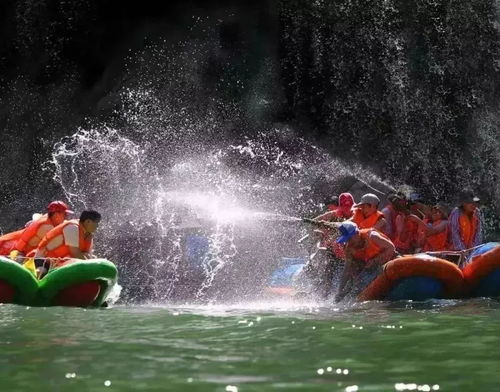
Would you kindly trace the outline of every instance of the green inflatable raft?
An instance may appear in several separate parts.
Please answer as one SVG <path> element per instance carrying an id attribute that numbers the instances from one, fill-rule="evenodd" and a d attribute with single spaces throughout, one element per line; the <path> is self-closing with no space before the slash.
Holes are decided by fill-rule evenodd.
<path id="1" fill-rule="evenodd" d="M 32 306 L 64 306 L 87 307 L 101 307 L 106 300 L 112 288 L 116 283 L 118 274 L 115 265 L 109 261 L 101 259 L 74 261 L 66 265 L 52 270 L 42 280 L 37 280 L 32 273 L 21 265 L 5 257 L 0 256 L 0 303 L 11 303 Z"/>

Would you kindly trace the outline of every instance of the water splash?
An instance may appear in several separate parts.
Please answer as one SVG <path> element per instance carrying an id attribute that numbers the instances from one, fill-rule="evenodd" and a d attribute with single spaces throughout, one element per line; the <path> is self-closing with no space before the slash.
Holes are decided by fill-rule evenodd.
<path id="1" fill-rule="evenodd" d="M 359 165 L 348 166 L 300 136 L 289 126 L 259 122 L 249 123 L 243 107 L 227 99 L 228 90 L 224 82 L 209 90 L 196 75 L 210 67 L 211 56 L 223 50 L 217 42 L 199 45 L 195 39 L 170 48 L 160 43 L 129 59 L 127 84 L 106 99 L 119 101 L 113 124 L 95 124 L 78 130 L 73 136 L 65 138 L 55 145 L 52 158 L 46 166 L 75 208 L 95 208 L 102 212 L 104 220 L 98 235 L 97 250 L 120 265 L 126 297 L 148 299 L 217 298 L 255 295 L 266 282 L 267 275 L 281 256 L 303 255 L 305 251 L 296 241 L 306 233 L 297 216 L 317 214 L 321 202 L 356 185 L 355 192 L 362 193 L 366 186 L 390 188 L 372 173 Z M 268 93 L 257 89 L 253 91 L 252 103 L 258 101 Z M 237 94 L 244 94 L 245 90 L 238 87 Z"/>
<path id="2" fill-rule="evenodd" d="M 234 290 L 249 293 L 264 284 L 267 270 L 283 255 L 292 256 L 305 254 L 296 240 L 304 235 L 306 228 L 296 224 L 302 220 L 296 215 L 318 210 L 317 187 L 322 188 L 324 182 L 316 185 L 317 178 L 325 172 L 333 173 L 331 181 L 353 172 L 339 162 L 329 158 L 317 148 L 299 140 L 302 146 L 288 151 L 276 130 L 276 141 L 271 141 L 269 134 L 251 139 L 245 136 L 243 144 L 228 143 L 217 148 L 207 147 L 204 155 L 191 156 L 171 158 L 170 153 L 183 145 L 172 144 L 158 152 L 157 147 L 140 138 L 133 140 L 122 131 L 108 127 L 80 129 L 73 136 L 56 143 L 52 159 L 46 167 L 53 170 L 54 178 L 61 186 L 71 203 L 78 208 L 97 208 L 105 217 L 96 242 L 98 251 L 117 262 L 123 271 L 126 296 L 162 300 L 190 295 L 200 299 L 213 296 L 219 298 Z M 188 242 L 192 238 L 205 241 L 203 253 L 191 257 Z M 361 183 L 372 181 L 367 175 Z"/>

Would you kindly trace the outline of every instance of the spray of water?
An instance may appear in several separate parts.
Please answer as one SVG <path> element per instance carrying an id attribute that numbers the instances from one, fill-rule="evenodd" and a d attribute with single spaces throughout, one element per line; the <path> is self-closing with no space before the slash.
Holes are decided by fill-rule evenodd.
<path id="1" fill-rule="evenodd" d="M 173 47 L 161 42 L 128 59 L 126 83 L 108 100 L 118 102 L 112 124 L 94 124 L 77 130 L 73 136 L 62 139 L 55 145 L 52 158 L 46 166 L 76 209 L 94 208 L 102 212 L 104 218 L 97 239 L 97 251 L 117 263 L 120 267 L 125 296 L 132 299 L 159 300 L 193 298 L 203 299 L 252 298 L 264 287 L 269 274 L 281 257 L 307 254 L 296 242 L 307 232 L 297 217 L 318 213 L 319 204 L 333 195 L 349 189 L 356 183 L 358 193 L 370 187 L 389 189 L 380 179 L 360 166 L 346 165 L 297 135 L 289 125 L 264 122 L 265 113 L 272 109 L 270 98 L 273 94 L 273 61 L 266 62 L 257 74 L 208 86 L 201 76 L 224 51 L 219 41 L 201 42 L 194 37 Z M 238 64 L 240 59 L 225 59 L 225 64 Z"/>
<path id="2" fill-rule="evenodd" d="M 65 138 L 55 145 L 53 156 L 47 167 L 66 194 L 69 201 L 77 208 L 95 208 L 103 213 L 104 218 L 97 241 L 97 248 L 101 253 L 117 262 L 121 268 L 125 280 L 123 284 L 128 297 L 142 297 L 159 300 L 189 296 L 201 299 L 212 296 L 222 298 L 240 286 L 262 287 L 269 269 L 282 256 L 304 255 L 304 250 L 291 244 L 304 235 L 304 227 L 295 223 L 300 221 L 299 215 L 317 210 L 318 206 L 315 184 L 318 174 L 324 175 L 324 171 L 332 173 L 332 181 L 353 172 L 301 139 L 304 148 L 288 152 L 285 147 L 279 147 L 279 131 L 275 130 L 276 142 L 266 149 L 270 137 L 252 139 L 245 137 L 242 144 L 220 145 L 194 157 L 188 154 L 186 158 L 169 159 L 170 150 L 177 150 L 180 145 L 171 145 L 152 160 L 152 154 L 158 154 L 157 147 L 126 136 L 124 131 L 106 127 L 86 129 L 80 129 L 71 138 Z M 206 238 L 206 248 L 198 258 L 199 266 L 189 265 L 186 237 Z M 364 182 L 372 181 L 371 176 L 366 176 Z M 165 155 L 168 165 L 160 157 Z"/>

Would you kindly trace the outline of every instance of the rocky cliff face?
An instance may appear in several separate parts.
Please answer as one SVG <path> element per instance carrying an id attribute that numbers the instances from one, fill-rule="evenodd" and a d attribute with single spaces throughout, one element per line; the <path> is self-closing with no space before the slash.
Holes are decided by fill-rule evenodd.
<path id="1" fill-rule="evenodd" d="M 497 127 L 499 87 L 499 43 L 497 10 L 494 1 L 444 2 L 398 0 L 367 3 L 363 1 L 311 2 L 292 1 L 284 3 L 281 13 L 283 29 L 281 35 L 283 73 L 289 110 L 314 126 L 317 134 L 332 151 L 342 155 L 345 150 L 353 159 L 373 164 L 385 175 L 415 184 L 431 197 L 446 198 L 458 188 L 469 185 L 483 191 L 491 200 L 498 191 L 499 144 L 492 141 L 500 135 Z"/>

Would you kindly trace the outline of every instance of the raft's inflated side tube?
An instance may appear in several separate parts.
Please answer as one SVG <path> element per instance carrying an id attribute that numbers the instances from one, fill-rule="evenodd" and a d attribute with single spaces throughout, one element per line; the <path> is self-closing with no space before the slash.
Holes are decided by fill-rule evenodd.
<path id="1" fill-rule="evenodd" d="M 463 288 L 463 278 L 462 271 L 453 263 L 424 254 L 418 254 L 398 258 L 390 261 L 384 265 L 383 272 L 359 294 L 358 301 L 377 300 L 424 300 L 432 298 L 453 298 L 459 296 Z"/>
<path id="2" fill-rule="evenodd" d="M 24 305 L 32 305 L 35 299 L 38 289 L 38 282 L 34 276 L 28 270 L 18 263 L 13 261 L 6 257 L 0 256 L 0 303 L 12 303 Z"/>
<path id="3" fill-rule="evenodd" d="M 464 277 L 464 295 L 474 297 L 500 297 L 500 243 L 487 243 L 476 249 L 472 254 L 468 263 L 464 266 L 462 270 Z"/>
<path id="4" fill-rule="evenodd" d="M 76 261 L 50 271 L 39 283 L 39 289 L 37 299 L 37 305 L 46 306 L 52 305 L 85 307 L 92 306 L 101 306 L 108 296 L 111 289 L 116 282 L 117 278 L 117 270 L 114 264 L 109 261 L 102 259 L 93 259 L 95 260 Z"/>

